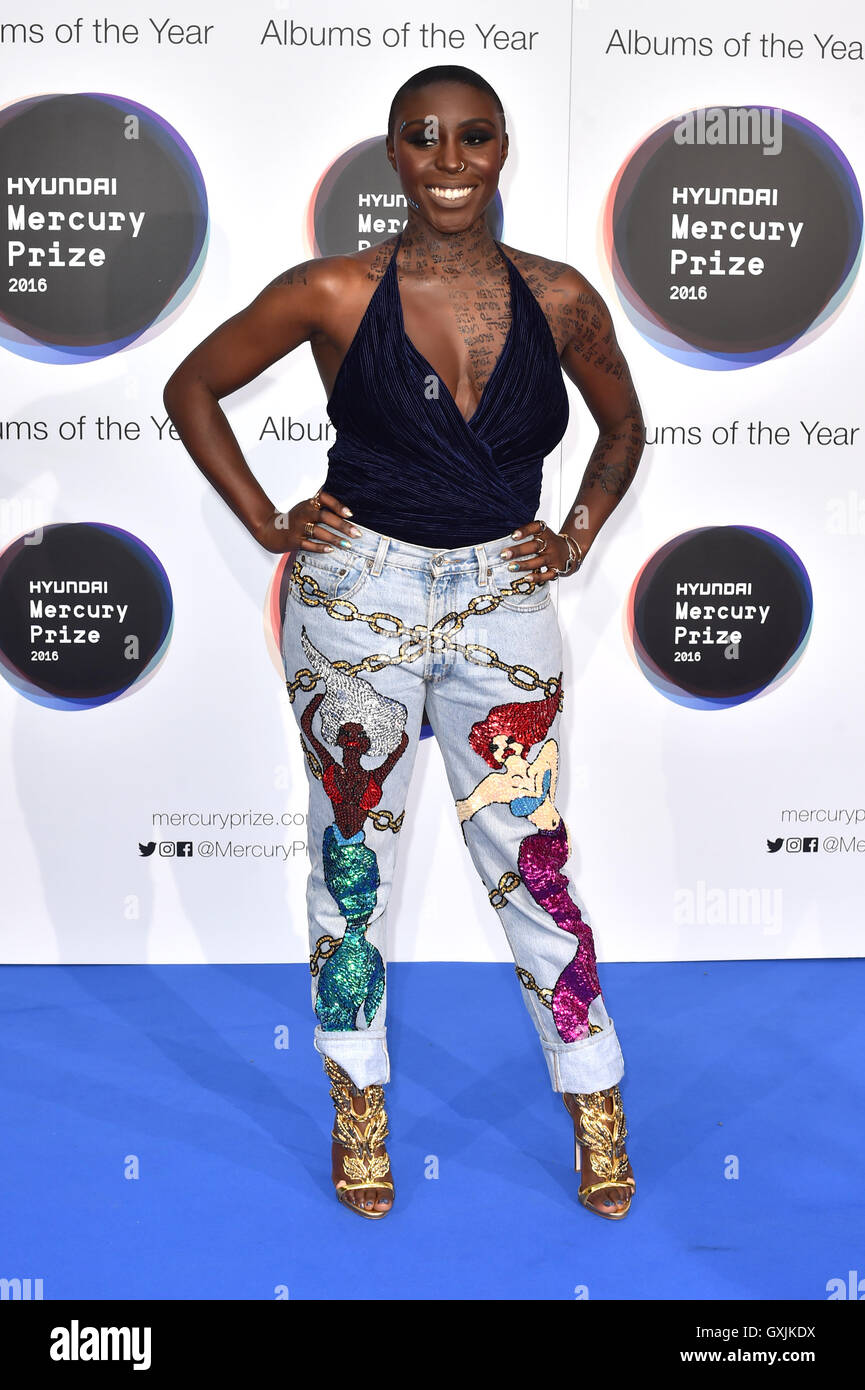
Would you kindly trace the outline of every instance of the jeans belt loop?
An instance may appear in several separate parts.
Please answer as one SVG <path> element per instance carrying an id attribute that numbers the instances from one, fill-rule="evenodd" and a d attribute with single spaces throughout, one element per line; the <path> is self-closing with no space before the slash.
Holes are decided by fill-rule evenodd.
<path id="1" fill-rule="evenodd" d="M 382 534 L 380 536 L 378 545 L 373 563 L 371 572 L 373 576 L 378 577 L 381 573 L 389 546 L 390 540 L 389 536 Z"/>
<path id="2" fill-rule="evenodd" d="M 476 555 L 478 559 L 479 571 L 478 581 L 480 586 L 487 584 L 488 570 L 488 559 L 485 548 L 482 544 L 474 546 Z"/>

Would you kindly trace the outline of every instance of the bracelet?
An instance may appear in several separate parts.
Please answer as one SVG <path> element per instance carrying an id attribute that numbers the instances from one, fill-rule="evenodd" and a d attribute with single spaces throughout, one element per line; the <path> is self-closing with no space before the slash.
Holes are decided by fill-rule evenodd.
<path id="1" fill-rule="evenodd" d="M 568 562 L 565 568 L 558 571 L 559 575 L 566 577 L 572 573 L 574 568 L 579 569 L 581 566 L 583 557 L 581 547 L 571 536 L 564 532 L 557 533 L 565 539 L 568 549 Z M 578 557 L 575 564 L 575 556 L 572 547 L 576 547 Z"/>

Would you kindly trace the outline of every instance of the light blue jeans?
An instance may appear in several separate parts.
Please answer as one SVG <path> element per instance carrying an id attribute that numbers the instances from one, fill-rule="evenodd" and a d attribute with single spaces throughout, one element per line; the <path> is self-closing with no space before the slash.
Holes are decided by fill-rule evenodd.
<path id="1" fill-rule="evenodd" d="M 284 591 L 283 657 L 288 691 L 300 730 L 309 785 L 307 904 L 316 1049 L 344 1069 L 358 1088 L 390 1080 L 386 1032 L 387 911 L 410 778 L 425 716 L 441 750 L 464 841 L 505 931 L 526 1005 L 535 1024 L 554 1090 L 582 1093 L 609 1088 L 624 1076 L 622 1052 L 598 984 L 593 938 L 562 871 L 570 851 L 568 831 L 555 803 L 561 743 L 562 640 L 549 582 L 535 583 L 529 572 L 510 571 L 500 552 L 513 543 L 510 537 L 441 552 L 360 528 L 362 535 L 329 552 L 297 551 L 287 570 Z"/>

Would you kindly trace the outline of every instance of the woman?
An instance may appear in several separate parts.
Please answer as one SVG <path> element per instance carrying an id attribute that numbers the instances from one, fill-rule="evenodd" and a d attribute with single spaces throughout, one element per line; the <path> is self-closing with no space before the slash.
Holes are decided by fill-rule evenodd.
<path id="1" fill-rule="evenodd" d="M 331 1171 L 338 1199 L 369 1219 L 383 1217 L 394 1203 L 382 1085 L 390 1078 L 386 1036 L 386 913 L 409 780 L 424 715 L 436 734 L 467 847 L 503 925 L 552 1081 L 573 1118 L 580 1201 L 608 1220 L 626 1215 L 635 1186 L 624 1143 L 627 1132 L 618 1085 L 624 1070 L 621 1049 L 598 983 L 592 937 L 561 871 L 571 846 L 555 802 L 563 701 L 561 636 L 549 582 L 574 575 L 634 476 L 645 441 L 641 413 L 605 304 L 573 267 L 497 243 L 485 218 L 509 149 L 502 104 L 486 80 L 465 67 L 441 66 L 419 72 L 400 88 L 391 105 L 385 151 L 403 189 L 409 213 L 402 231 L 367 251 L 305 262 L 282 274 L 190 354 L 165 386 L 165 406 L 192 458 L 262 546 L 272 553 L 293 552 L 282 639 L 288 691 L 298 719 L 308 775 L 310 871 L 307 886 L 316 1049 L 322 1054 L 336 1111 Z M 277 511 L 250 471 L 218 402 L 304 342 L 310 343 L 337 430 L 322 488 L 284 513 Z M 569 418 L 563 371 L 578 386 L 600 429 L 577 498 L 559 528 L 537 517 L 544 457 L 561 441 Z"/>

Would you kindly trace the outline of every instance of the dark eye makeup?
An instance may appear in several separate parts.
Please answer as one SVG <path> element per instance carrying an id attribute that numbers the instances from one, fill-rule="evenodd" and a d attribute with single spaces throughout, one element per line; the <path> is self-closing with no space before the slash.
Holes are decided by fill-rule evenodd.
<path id="1" fill-rule="evenodd" d="M 462 139 L 474 145 L 486 143 L 493 138 L 492 134 L 485 130 L 466 131 Z M 437 142 L 432 138 L 425 136 L 422 131 L 417 134 L 406 137 L 406 142 L 419 147 L 429 147 Z"/>

